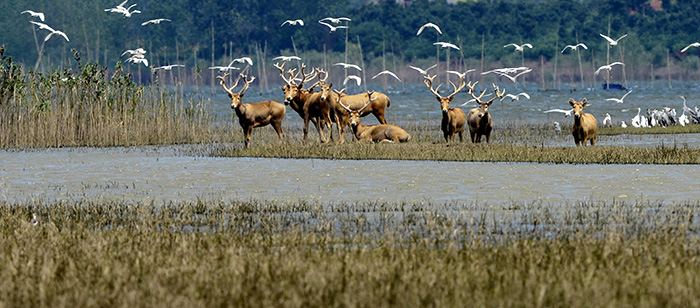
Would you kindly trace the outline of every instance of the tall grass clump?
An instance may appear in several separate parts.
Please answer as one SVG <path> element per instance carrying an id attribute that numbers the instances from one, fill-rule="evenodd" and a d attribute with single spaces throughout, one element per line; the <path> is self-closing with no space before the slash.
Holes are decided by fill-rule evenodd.
<path id="1" fill-rule="evenodd" d="M 58 307 L 117 306 L 166 307 L 180 306 L 291 307 L 370 306 L 375 307 L 458 307 L 549 306 L 576 307 L 698 307 L 697 295 L 700 290 L 700 243 L 698 239 L 698 201 L 673 204 L 643 201 L 584 201 L 571 204 L 516 203 L 505 205 L 418 202 L 390 203 L 379 202 L 330 204 L 301 201 L 284 203 L 253 200 L 167 202 L 160 204 L 145 204 L 122 201 L 79 200 L 49 202 L 40 200 L 21 204 L 0 203 L 0 306 L 15 307 L 44 306 Z M 39 217 L 36 226 L 30 222 L 34 213 Z"/>
<path id="2" fill-rule="evenodd" d="M 116 63 L 115 72 L 110 76 L 106 76 L 106 68 L 93 63 L 82 64 L 78 53 L 74 51 L 74 57 L 79 66 L 76 73 L 70 69 L 58 70 L 45 74 L 34 72 L 22 74 L 21 69 L 13 63 L 10 57 L 2 55 L 0 69 L 0 148 L 54 147 L 75 146 L 109 146 L 211 142 L 216 139 L 221 130 L 215 123 L 208 107 L 208 101 L 201 98 L 191 98 L 187 101 L 177 90 L 168 90 L 157 85 L 143 87 L 133 82 L 130 74 L 124 73 L 121 63 Z"/>

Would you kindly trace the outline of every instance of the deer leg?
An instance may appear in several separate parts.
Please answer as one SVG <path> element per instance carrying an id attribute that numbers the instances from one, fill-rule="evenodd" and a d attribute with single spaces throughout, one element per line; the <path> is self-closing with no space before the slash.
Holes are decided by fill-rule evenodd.
<path id="1" fill-rule="evenodd" d="M 374 112 L 373 110 L 373 114 L 377 119 L 380 123 L 381 124 L 387 124 L 387 121 L 386 123 L 384 112 L 380 110 L 375 110 Z"/>
<path id="2" fill-rule="evenodd" d="M 253 126 L 251 125 L 245 128 L 244 127 L 245 141 L 245 148 L 249 148 L 249 146 L 253 129 Z"/>
<path id="3" fill-rule="evenodd" d="M 476 143 L 475 138 L 475 133 L 474 131 L 470 129 L 470 135 L 472 143 Z"/>
<path id="4" fill-rule="evenodd" d="M 272 123 L 273 125 L 273 127 L 278 135 L 278 137 L 280 140 L 281 141 L 285 139 L 286 137 L 282 129 L 282 125 L 281 121 L 277 121 Z"/>
<path id="5" fill-rule="evenodd" d="M 461 130 L 457 133 L 459 134 L 459 140 L 461 144 L 463 141 L 463 130 Z"/>

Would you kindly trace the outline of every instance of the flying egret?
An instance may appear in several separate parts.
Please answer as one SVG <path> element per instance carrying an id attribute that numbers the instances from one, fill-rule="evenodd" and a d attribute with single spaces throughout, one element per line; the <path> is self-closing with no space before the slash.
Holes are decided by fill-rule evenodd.
<path id="1" fill-rule="evenodd" d="M 56 34 L 62 36 L 66 41 L 70 41 L 69 40 L 67 36 L 64 32 L 56 30 L 54 30 L 45 37 L 44 41 L 48 41 L 51 37 L 52 35 Z"/>
<path id="2" fill-rule="evenodd" d="M 612 121 L 611 116 L 609 113 L 606 113 L 606 115 L 604 119 L 603 120 L 602 124 L 605 126 L 610 126 L 612 125 Z"/>
<path id="3" fill-rule="evenodd" d="M 506 48 L 510 46 L 514 46 L 515 47 L 514 51 L 516 51 L 523 52 L 525 47 L 532 49 L 534 47 L 529 43 L 527 43 L 520 45 L 513 43 L 506 45 L 503 47 Z"/>
<path id="4" fill-rule="evenodd" d="M 500 76 L 502 76 L 506 77 L 511 80 L 511 81 L 515 83 L 516 82 L 516 78 L 527 73 L 531 72 L 532 70 L 533 69 L 528 69 L 519 73 L 514 76 L 511 76 L 506 73 L 500 73 Z"/>
<path id="5" fill-rule="evenodd" d="M 43 23 L 32 21 L 29 22 L 38 26 L 40 30 L 44 29 L 52 32 L 55 31 L 54 29 L 47 25 Z"/>
<path id="6" fill-rule="evenodd" d="M 139 10 L 135 10 L 131 11 L 131 10 L 136 4 L 131 5 L 127 8 L 122 5 L 125 5 L 127 1 L 126 1 L 114 8 L 106 9 L 105 10 L 105 11 L 115 13 L 119 13 L 123 14 L 125 18 L 131 17 L 133 15 L 131 14 L 141 13 L 141 11 Z"/>
<path id="7" fill-rule="evenodd" d="M 146 21 L 141 24 L 143 26 L 145 26 L 149 24 L 159 24 L 161 22 L 165 21 L 169 22 L 171 21 L 170 19 L 162 18 L 157 18 L 159 19 L 154 19 Z"/>
<path id="8" fill-rule="evenodd" d="M 600 34 L 603 38 L 607 40 L 610 46 L 614 46 L 618 44 L 619 41 L 627 36 L 627 34 L 625 34 L 620 37 L 616 40 L 614 40 L 606 35 Z"/>
<path id="9" fill-rule="evenodd" d="M 440 29 L 436 24 L 429 22 L 420 27 L 416 35 L 420 35 L 424 29 L 430 27 L 430 28 L 434 28 L 439 34 L 443 34 L 442 33 Z"/>
<path id="10" fill-rule="evenodd" d="M 359 76 L 353 75 L 349 75 L 344 79 L 343 84 L 344 85 L 346 85 L 349 80 L 355 80 L 357 84 L 357 86 L 360 86 L 361 84 L 361 78 Z"/>
<path id="11" fill-rule="evenodd" d="M 146 50 L 142 48 L 136 48 L 138 49 L 130 50 L 126 50 L 126 51 L 122 53 L 122 57 L 123 56 L 128 53 L 129 54 L 133 56 L 134 55 L 138 54 L 142 55 L 146 54 Z"/>
<path id="12" fill-rule="evenodd" d="M 320 21 L 318 22 L 321 24 L 327 26 L 330 30 L 329 34 L 330 33 L 334 32 L 338 29 L 343 29 L 343 28 L 347 29 L 349 27 L 345 26 L 334 26 L 330 24 Z"/>
<path id="13" fill-rule="evenodd" d="M 693 43 L 687 46 L 680 51 L 682 52 L 686 52 L 689 48 L 694 47 L 700 47 L 700 42 L 697 42 Z"/>
<path id="14" fill-rule="evenodd" d="M 287 20 L 282 23 L 281 26 L 284 26 L 286 24 L 293 25 L 297 25 L 304 26 L 304 24 L 303 20 L 299 19 L 295 19 L 297 20 Z"/>
<path id="15" fill-rule="evenodd" d="M 565 117 L 568 117 L 572 115 L 573 113 L 573 108 L 571 109 L 566 110 L 562 109 L 551 109 L 543 112 L 545 113 L 558 112 L 563 113 Z"/>
<path id="16" fill-rule="evenodd" d="M 221 72 L 223 72 L 231 70 L 240 70 L 240 69 L 236 67 L 226 66 L 212 66 L 208 68 L 210 69 L 213 70 L 217 69 Z"/>
<path id="17" fill-rule="evenodd" d="M 40 12 L 36 12 L 31 10 L 27 10 L 23 11 L 19 14 L 29 13 L 31 17 L 40 17 L 38 18 L 42 21 L 45 21 L 45 18 L 44 13 Z"/>
<path id="18" fill-rule="evenodd" d="M 597 75 L 599 74 L 601 70 L 611 70 L 614 65 L 620 65 L 625 66 L 625 64 L 621 62 L 613 62 L 608 65 L 604 65 L 600 67 L 595 71 L 595 75 Z"/>
<path id="19" fill-rule="evenodd" d="M 464 78 L 468 72 L 469 73 L 475 71 L 475 69 L 470 69 L 463 73 L 461 73 L 457 71 L 452 71 L 450 70 L 445 72 L 456 75 L 460 78 Z"/>
<path id="20" fill-rule="evenodd" d="M 613 101 L 617 103 L 624 103 L 624 98 L 632 92 L 632 90 L 630 90 L 619 99 L 615 98 L 609 98 L 605 100 L 608 101 Z"/>
<path id="21" fill-rule="evenodd" d="M 302 60 L 300 57 L 296 56 L 279 56 L 272 59 L 275 60 L 280 60 L 284 62 L 287 62 L 293 60 L 298 60 L 298 61 Z"/>
<path id="22" fill-rule="evenodd" d="M 374 79 L 381 75 L 382 75 L 386 74 L 391 76 L 395 78 L 400 82 L 401 82 L 400 78 L 392 72 L 388 70 L 384 70 L 372 77 L 371 79 Z"/>
<path id="23" fill-rule="evenodd" d="M 169 65 L 161 66 L 153 68 L 155 70 L 171 70 L 175 67 L 183 67 L 186 65 L 178 64 L 171 64 L 173 65 Z"/>
<path id="24" fill-rule="evenodd" d="M 526 98 L 529 99 L 530 99 L 530 95 L 524 92 L 522 92 L 515 95 L 510 93 L 505 95 L 501 100 L 501 101 L 507 97 L 507 98 L 511 98 L 511 101 L 519 100 L 521 96 Z"/>
<path id="25" fill-rule="evenodd" d="M 409 65 L 409 67 L 417 71 L 423 75 L 428 75 L 428 71 L 431 69 L 436 67 L 438 65 L 436 64 L 431 66 L 426 69 L 422 69 L 418 67 L 412 66 Z"/>
<path id="26" fill-rule="evenodd" d="M 355 69 L 359 71 L 363 71 L 362 70 L 358 65 L 350 64 L 340 62 L 338 63 L 333 64 L 333 66 L 343 66 L 343 70 L 344 69 L 352 68 Z"/>
<path id="27" fill-rule="evenodd" d="M 228 65 L 229 67 L 235 63 L 246 63 L 251 66 L 253 65 L 253 62 L 251 58 L 249 57 L 241 57 L 239 58 L 233 59 Z"/>
<path id="28" fill-rule="evenodd" d="M 577 51 L 579 47 L 583 47 L 584 49 L 588 49 L 588 48 L 585 44 L 581 43 L 574 45 L 568 45 L 566 46 L 562 49 L 561 53 L 564 53 L 565 50 L 570 48 L 571 49 Z"/>
<path id="29" fill-rule="evenodd" d="M 142 56 L 142 55 L 139 57 L 135 55 L 127 59 L 126 62 L 131 62 L 135 64 L 139 64 L 139 63 L 143 64 L 147 67 L 149 66 L 148 62 L 149 61 Z"/>
<path id="30" fill-rule="evenodd" d="M 450 48 L 458 50 L 460 50 L 460 48 L 453 44 L 445 42 L 436 42 L 432 44 L 434 45 L 438 45 L 443 48 Z"/>
<path id="31" fill-rule="evenodd" d="M 340 17 L 336 18 L 330 17 L 326 17 L 320 20 L 321 21 L 328 21 L 332 23 L 337 24 L 343 21 L 347 21 L 347 22 L 351 21 L 351 19 L 346 17 Z"/>

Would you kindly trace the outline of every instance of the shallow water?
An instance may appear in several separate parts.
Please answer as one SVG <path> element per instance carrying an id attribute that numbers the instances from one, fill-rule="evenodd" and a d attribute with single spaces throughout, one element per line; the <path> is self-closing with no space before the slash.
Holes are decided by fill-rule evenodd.
<path id="1" fill-rule="evenodd" d="M 358 161 L 196 157 L 180 155 L 178 149 L 163 147 L 136 147 L 99 149 L 87 148 L 20 151 L 0 151 L 0 199 L 12 202 L 27 200 L 72 200 L 86 198 L 122 199 L 148 202 L 152 201 L 247 198 L 287 201 L 310 200 L 329 202 L 361 201 L 380 201 L 395 202 L 425 200 L 445 202 L 453 201 L 470 203 L 507 204 L 514 202 L 540 202 L 557 204 L 587 199 L 608 201 L 613 199 L 678 201 L 697 200 L 700 176 L 700 165 L 584 165 L 509 163 L 479 163 L 416 161 Z"/>

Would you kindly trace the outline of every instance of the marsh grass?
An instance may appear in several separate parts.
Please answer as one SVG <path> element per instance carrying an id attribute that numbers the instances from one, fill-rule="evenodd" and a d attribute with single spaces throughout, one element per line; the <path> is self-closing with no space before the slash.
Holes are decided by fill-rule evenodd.
<path id="1" fill-rule="evenodd" d="M 296 307 L 365 306 L 379 307 L 454 306 L 510 306 L 619 307 L 698 306 L 700 264 L 698 234 L 698 202 L 667 204 L 656 202 L 587 201 L 570 204 L 514 204 L 502 206 L 432 202 L 323 204 L 303 201 L 282 203 L 253 200 L 170 202 L 159 204 L 144 204 L 121 201 L 83 200 L 0 204 L 0 306 L 14 307 L 43 306 L 59 307 L 114 306 L 170 307 L 177 306 Z M 29 222 L 34 212 L 39 215 L 39 224 L 33 227 Z"/>

